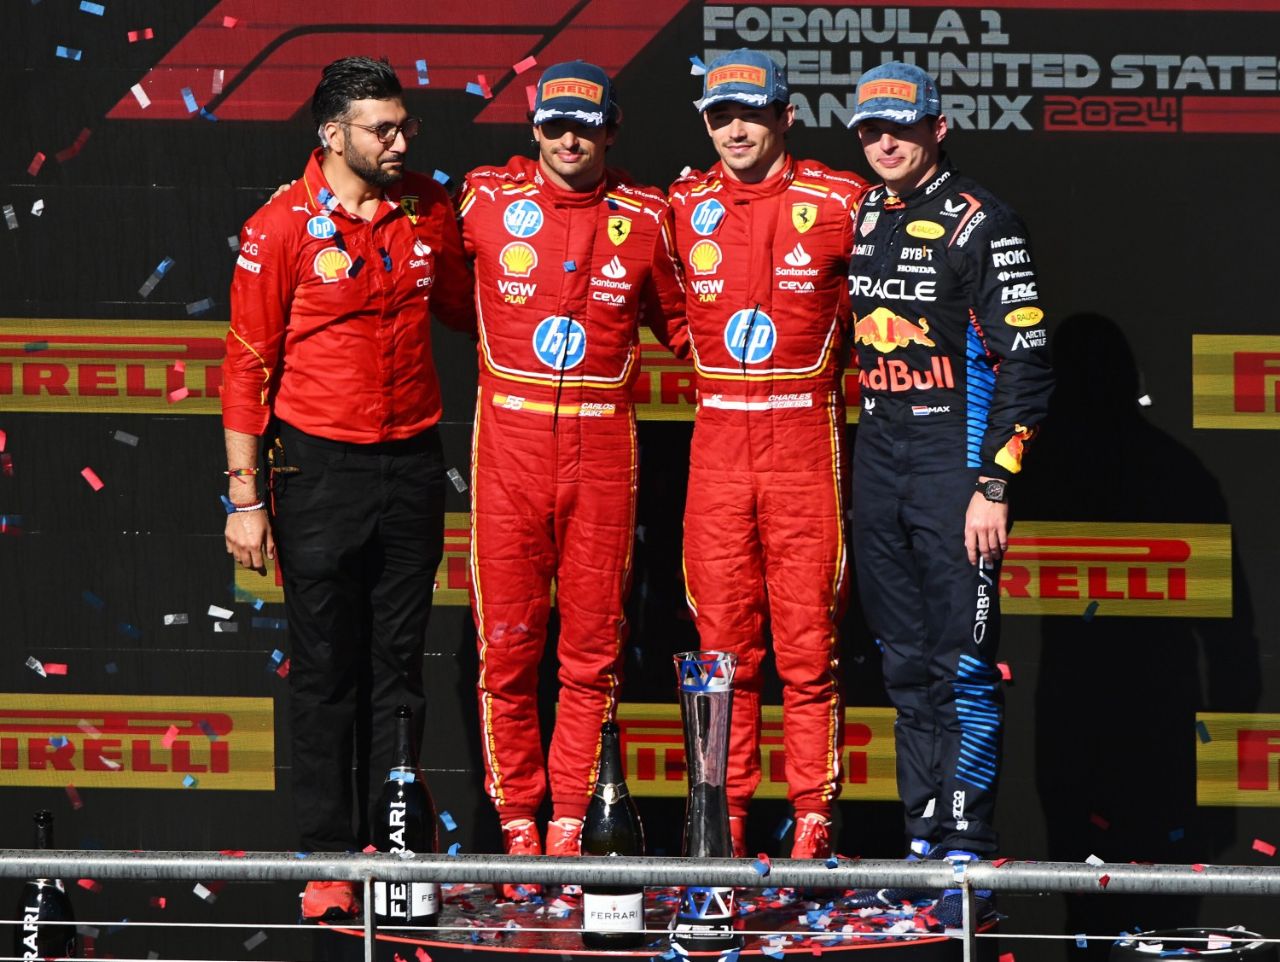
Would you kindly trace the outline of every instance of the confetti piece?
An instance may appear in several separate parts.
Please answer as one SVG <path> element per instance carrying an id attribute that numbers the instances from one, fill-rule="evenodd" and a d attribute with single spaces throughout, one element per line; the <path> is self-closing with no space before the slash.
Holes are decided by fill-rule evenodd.
<path id="1" fill-rule="evenodd" d="M 74 810 L 80 810 L 83 806 L 83 802 L 77 790 L 73 784 L 68 784 L 65 789 L 67 795 L 71 805 Z"/>
<path id="2" fill-rule="evenodd" d="M 774 833 L 775 838 L 781 840 L 792 827 L 794 823 L 793 819 L 789 817 L 784 817 L 775 828 Z"/>
<path id="3" fill-rule="evenodd" d="M 693 55 L 688 58 L 691 64 L 690 74 L 694 76 L 701 76 L 705 74 L 707 69 L 705 64 L 697 55 Z"/>
<path id="4" fill-rule="evenodd" d="M 492 91 L 485 74 L 477 74 L 477 81 L 483 96 L 487 99 L 491 99 L 493 95 Z"/>
<path id="5" fill-rule="evenodd" d="M 86 466 L 80 473 L 86 482 L 95 492 L 101 490 L 104 486 L 104 484 L 94 470 L 90 467 Z"/>
<path id="6" fill-rule="evenodd" d="M 431 956 L 427 953 L 425 949 L 421 947 L 417 947 L 415 951 L 415 955 L 419 962 L 432 962 Z"/>
<path id="7" fill-rule="evenodd" d="M 173 613 L 163 615 L 163 623 L 165 626 L 184 625 L 189 624 L 189 618 L 187 613 Z"/>
<path id="8" fill-rule="evenodd" d="M 143 297 L 149 297 L 150 294 L 175 263 L 171 257 L 165 257 L 157 266 L 156 268 L 140 288 L 138 293 Z"/>
<path id="9" fill-rule="evenodd" d="M 82 50 L 68 47 L 63 45 L 58 45 L 55 52 L 57 57 L 74 61 L 80 61 L 82 56 Z"/>
<path id="10" fill-rule="evenodd" d="M 212 741 L 217 741 L 217 734 L 209 723 L 202 719 L 198 724 L 204 734 Z"/>
<path id="11" fill-rule="evenodd" d="M 281 619 L 258 617 L 253 617 L 251 623 L 253 627 L 258 629 L 275 630 L 286 630 L 288 626 L 287 619 Z"/>
<path id="12" fill-rule="evenodd" d="M 1137 404 L 1142 407 L 1150 407 L 1154 403 L 1149 395 L 1145 394 L 1138 398 Z"/>
<path id="13" fill-rule="evenodd" d="M 1104 860 L 1094 854 L 1090 854 L 1085 861 L 1088 864 L 1097 867 L 1106 864 Z"/>
<path id="14" fill-rule="evenodd" d="M 1084 611 L 1083 618 L 1087 621 L 1091 621 L 1099 608 L 1099 603 L 1096 601 L 1091 601 Z"/>
<path id="15" fill-rule="evenodd" d="M 189 774 L 184 777 L 182 783 L 186 788 L 192 788 L 198 786 L 198 779 Z"/>
<path id="16" fill-rule="evenodd" d="M 211 84 L 211 93 L 216 95 L 221 93 L 224 85 L 225 71 L 223 68 L 213 70 Z"/>
<path id="17" fill-rule="evenodd" d="M 1098 878 L 1098 883 L 1100 887 L 1105 889 L 1109 883 L 1111 879 L 1109 875 L 1105 874 Z"/>
<path id="18" fill-rule="evenodd" d="M 84 878 L 78 880 L 77 885 L 83 889 L 96 894 L 101 891 L 102 887 L 101 883 L 91 879 Z"/>
<path id="19" fill-rule="evenodd" d="M 457 829 L 457 825 L 450 812 L 446 810 L 444 810 L 439 813 L 439 819 L 446 829 L 447 831 L 452 832 Z"/>
<path id="20" fill-rule="evenodd" d="M 36 341 L 25 343 L 23 348 L 26 353 L 33 353 L 48 350 L 50 344 L 46 341 Z"/>
<path id="21" fill-rule="evenodd" d="M 64 736 L 54 736 L 49 739 L 49 743 L 56 748 L 60 748 L 65 745 L 69 744 L 69 740 Z"/>
<path id="22" fill-rule="evenodd" d="M 484 93 L 480 85 L 474 82 L 468 82 L 465 87 L 466 93 L 477 96 L 484 96 Z"/>
<path id="23" fill-rule="evenodd" d="M 101 734 L 100 730 L 98 729 L 86 720 L 82 719 L 77 724 L 77 728 L 84 733 L 91 736 L 96 737 Z"/>
<path id="24" fill-rule="evenodd" d="M 33 656 L 28 656 L 25 662 L 26 667 L 30 668 L 42 677 L 47 677 L 46 670 L 42 662 L 37 659 Z"/>
<path id="25" fill-rule="evenodd" d="M 387 781 L 397 781 L 403 784 L 411 784 L 416 781 L 416 777 L 414 773 L 410 771 L 392 770 L 388 774 Z"/>
<path id="26" fill-rule="evenodd" d="M 14 230 L 18 229 L 18 222 L 15 211 L 12 205 L 3 205 L 3 214 L 7 225 L 10 230 Z"/>
<path id="27" fill-rule="evenodd" d="M 179 736 L 179 731 L 176 726 L 170 725 L 162 738 L 162 746 L 167 749 L 171 749 L 174 741 Z"/>
<path id="28" fill-rule="evenodd" d="M 277 665 L 284 660 L 284 653 L 278 649 L 272 651 L 270 658 L 273 664 Z"/>
<path id="29" fill-rule="evenodd" d="M 283 679 L 284 678 L 288 677 L 290 669 L 290 660 L 286 659 L 276 670 L 276 674 Z"/>
<path id="30" fill-rule="evenodd" d="M 1202 721 L 1197 721 L 1195 726 L 1197 735 L 1202 743 L 1209 743 L 1212 739 L 1206 724 Z"/>
<path id="31" fill-rule="evenodd" d="M 447 854 L 452 857 L 457 857 L 461 851 L 461 844 L 456 842 L 451 844 L 448 850 Z"/>
<path id="32" fill-rule="evenodd" d="M 202 106 L 199 111 L 199 114 L 201 118 L 211 122 L 218 122 L 218 117 L 214 114 Z"/>
<path id="33" fill-rule="evenodd" d="M 232 253 L 238 253 L 240 249 L 240 242 L 237 236 L 232 235 L 227 237 L 227 244 Z"/>
<path id="34" fill-rule="evenodd" d="M 262 944 L 267 940 L 267 935 L 261 930 L 244 942 L 244 947 L 246 951 L 252 951 Z"/>
<path id="35" fill-rule="evenodd" d="M 1198 873 L 1204 872 L 1207 866 L 1201 863 L 1196 863 L 1191 866 L 1192 870 Z"/>
<path id="36" fill-rule="evenodd" d="M 1002 680 L 1006 682 L 1012 682 L 1012 673 L 1008 664 L 1004 662 L 998 662 L 997 664 Z"/>
<path id="37" fill-rule="evenodd" d="M 49 675 L 67 676 L 67 665 L 63 663 L 54 663 L 46 662 L 44 665 L 45 672 Z"/>
<path id="38" fill-rule="evenodd" d="M 99 16 L 103 16 L 105 12 L 105 6 L 99 3 L 91 2 L 91 0 L 81 0 L 79 7 L 80 11 Z"/>
<path id="39" fill-rule="evenodd" d="M 22 522 L 21 516 L 13 515 L 0 515 L 0 535 L 7 535 L 16 536 L 21 534 Z M 8 457 L 6 454 L 0 457 L 1 458 Z"/>
<path id="40" fill-rule="evenodd" d="M 520 74 L 525 72 L 537 65 L 536 57 L 530 56 L 512 65 L 513 69 L 516 74 Z"/>
<path id="41" fill-rule="evenodd" d="M 214 633 L 238 633 L 239 629 L 238 623 L 230 621 L 215 621 L 213 627 Z"/>
<path id="42" fill-rule="evenodd" d="M 371 844 L 367 844 L 362 850 L 364 854 L 372 854 L 378 852 L 377 847 Z"/>
<path id="43" fill-rule="evenodd" d="M 456 468 L 450 468 L 446 473 L 446 477 L 451 481 L 456 490 L 460 493 L 464 493 L 468 490 L 468 485 Z"/>
<path id="44" fill-rule="evenodd" d="M 128 42 L 133 43 L 143 40 L 149 40 L 154 39 L 154 30 L 149 27 L 138 30 L 131 30 L 127 32 Z"/>
<path id="45" fill-rule="evenodd" d="M 139 437 L 127 432 L 116 430 L 113 435 L 114 440 L 133 447 L 137 446 L 139 441 Z"/>
<path id="46" fill-rule="evenodd" d="M 827 869 L 834 869 L 838 868 L 839 864 L 838 858 L 833 855 L 825 860 L 824 864 Z"/>
<path id="47" fill-rule="evenodd" d="M 213 904 L 216 900 L 216 894 L 202 883 L 197 883 L 192 890 L 195 895 L 208 903 Z"/>
<path id="48" fill-rule="evenodd" d="M 1276 856 L 1276 846 L 1261 839 L 1255 838 L 1251 846 L 1253 850 L 1270 857 Z"/>
<path id="49" fill-rule="evenodd" d="M 223 28 L 233 29 L 237 26 L 239 22 L 238 18 L 230 16 L 224 16 L 222 22 Z"/>
<path id="50" fill-rule="evenodd" d="M 753 864 L 753 868 L 759 876 L 766 877 L 771 873 L 771 861 L 766 853 L 759 853 Z"/>
<path id="51" fill-rule="evenodd" d="M 536 85 L 527 85 L 525 88 L 526 95 L 528 103 L 528 108 L 530 112 L 534 111 L 536 106 Z"/>
<path id="52" fill-rule="evenodd" d="M 999 868 L 1011 860 L 1007 857 L 1002 857 L 991 861 L 992 867 Z"/>
<path id="53" fill-rule="evenodd" d="M 1170 842 L 1177 842 L 1182 840 L 1185 836 L 1185 830 L 1181 828 L 1175 828 L 1170 831 L 1168 836 Z"/>
<path id="54" fill-rule="evenodd" d="M 563 268 L 565 272 L 576 272 L 576 261 L 572 260 L 567 260 L 563 262 Z"/>
<path id="55" fill-rule="evenodd" d="M 151 100 L 140 84 L 134 84 L 130 89 L 141 109 L 147 109 L 151 104 Z"/>
<path id="56" fill-rule="evenodd" d="M 168 393 L 168 402 L 172 404 L 177 403 L 185 399 L 189 396 L 190 392 L 186 385 L 173 390 Z"/>
<path id="57" fill-rule="evenodd" d="M 27 169 L 28 174 L 33 177 L 37 175 L 45 162 L 47 158 L 43 152 L 37 151 Z"/>
<path id="58" fill-rule="evenodd" d="M 425 59 L 418 59 L 415 63 L 417 74 L 417 81 L 419 86 L 425 86 L 429 85 L 428 67 Z"/>
<path id="59" fill-rule="evenodd" d="M 1103 830 L 1108 830 L 1110 826 L 1109 820 L 1098 814 L 1094 813 L 1090 815 L 1090 822 L 1097 827 Z"/>
<path id="60" fill-rule="evenodd" d="M 1088 941 L 1085 933 L 1077 933 L 1075 937 L 1076 948 L 1087 949 L 1088 945 Z"/>
<path id="61" fill-rule="evenodd" d="M 166 908 L 167 902 L 166 897 L 160 896 L 152 896 L 149 901 L 151 907 L 162 909 Z"/>
<path id="62" fill-rule="evenodd" d="M 1007 953 L 1002 953 L 999 957 L 998 962 L 1016 962 L 1014 953 L 1011 952 Z"/>
<path id="63" fill-rule="evenodd" d="M 226 620 L 233 617 L 234 613 L 230 610 L 211 604 L 208 609 L 207 616 Z"/>
<path id="64" fill-rule="evenodd" d="M 38 217 L 43 214 L 45 207 L 45 203 L 43 199 L 37 199 L 33 204 L 31 211 L 31 215 Z"/>
<path id="65" fill-rule="evenodd" d="M 432 176 L 434 180 L 442 185 L 447 187 L 451 179 L 449 175 L 443 171 L 438 169 L 435 169 Z"/>
<path id="66" fill-rule="evenodd" d="M 185 87 L 181 89 L 181 95 L 188 113 L 192 114 L 197 112 L 199 108 L 193 93 L 190 88 Z"/>

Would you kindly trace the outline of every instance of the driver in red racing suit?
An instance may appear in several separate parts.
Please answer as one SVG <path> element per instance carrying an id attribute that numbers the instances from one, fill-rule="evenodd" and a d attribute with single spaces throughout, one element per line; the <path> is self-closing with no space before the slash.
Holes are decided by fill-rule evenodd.
<path id="1" fill-rule="evenodd" d="M 468 174 L 459 205 L 465 253 L 474 260 L 479 325 L 479 387 L 472 452 L 472 600 L 480 662 L 478 692 L 486 791 L 500 816 L 508 854 L 541 854 L 541 839 L 534 821 L 550 779 L 552 814 L 545 841 L 547 854 L 578 855 L 583 816 L 594 787 L 601 724 L 614 718 L 626 624 L 623 606 L 629 588 L 637 479 L 637 445 L 631 391 L 640 363 L 638 324 L 643 319 L 663 344 L 685 354 L 684 289 L 671 244 L 668 206 L 660 190 L 632 185 L 626 175 L 605 167 L 605 150 L 615 136 L 619 114 L 607 75 L 597 66 L 576 61 L 549 67 L 541 78 L 532 123 L 539 159 L 514 157 L 503 167 L 481 167 Z M 536 695 L 554 579 L 560 624 L 558 712 L 548 758 L 544 764 Z M 534 886 L 503 886 L 506 896 L 521 899 Z"/>
<path id="2" fill-rule="evenodd" d="M 677 244 L 689 286 L 688 315 L 698 394 L 684 526 L 684 559 L 687 595 L 703 648 L 730 651 L 738 655 L 726 790 L 735 855 L 745 855 L 745 821 L 749 802 L 760 780 L 760 700 L 766 624 L 770 627 L 783 696 L 786 778 L 797 821 L 792 858 L 825 857 L 831 853 L 830 810 L 839 792 L 842 737 L 838 625 L 847 591 L 847 555 L 844 531 L 845 419 L 842 373 L 849 335 L 845 276 L 852 243 L 852 217 L 867 185 L 854 175 L 790 157 L 783 139 L 794 118 L 783 68 L 761 52 L 737 49 L 710 64 L 699 108 L 721 159 L 705 173 L 690 172 L 670 188 Z"/>

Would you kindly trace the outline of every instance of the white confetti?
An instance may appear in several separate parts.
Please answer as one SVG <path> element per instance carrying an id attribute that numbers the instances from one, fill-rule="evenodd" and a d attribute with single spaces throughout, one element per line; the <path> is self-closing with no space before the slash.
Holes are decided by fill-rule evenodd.
<path id="1" fill-rule="evenodd" d="M 446 477 L 450 480 L 455 488 L 459 493 L 463 493 L 467 491 L 468 487 L 467 483 L 455 468 L 450 468 L 446 473 Z"/>
<path id="2" fill-rule="evenodd" d="M 1138 404 L 1142 407 L 1151 407 L 1153 402 L 1150 395 L 1145 394 L 1138 398 Z"/>
<path id="3" fill-rule="evenodd" d="M 140 84 L 135 84 L 131 87 L 131 91 L 142 109 L 148 108 L 152 102 Z"/>
<path id="4" fill-rule="evenodd" d="M 1090 854 L 1085 860 L 1087 864 L 1097 867 L 1106 864 L 1105 861 L 1094 854 Z"/>
<path id="5" fill-rule="evenodd" d="M 212 94 L 216 95 L 221 93 L 223 89 L 225 72 L 223 68 L 218 68 L 213 71 L 211 89 Z"/>
<path id="6" fill-rule="evenodd" d="M 238 623 L 231 621 L 216 621 L 214 624 L 214 633 L 237 633 L 239 627 Z"/>
<path id="7" fill-rule="evenodd" d="M 208 616 L 221 619 L 225 620 L 231 618 L 235 615 L 233 611 L 211 604 L 208 609 Z"/>
<path id="8" fill-rule="evenodd" d="M 164 625 L 168 626 L 175 625 L 187 625 L 189 621 L 187 613 L 174 613 L 172 614 L 165 614 L 163 620 Z"/>
<path id="9" fill-rule="evenodd" d="M 41 216 L 45 208 L 45 203 L 43 199 L 37 199 L 33 204 L 31 210 L 31 214 L 37 217 Z"/>
<path id="10" fill-rule="evenodd" d="M 24 663 L 42 677 L 47 677 L 47 673 L 42 662 L 37 659 L 33 656 L 29 656 Z"/>
<path id="11" fill-rule="evenodd" d="M 244 942 L 244 947 L 246 951 L 251 951 L 255 949 L 267 940 L 267 936 L 264 931 L 259 931 Z"/>
<path id="12" fill-rule="evenodd" d="M 216 901 L 216 895 L 209 889 L 201 883 L 197 883 L 193 889 L 193 893 L 198 897 L 211 904 Z"/>
<path id="13" fill-rule="evenodd" d="M 139 437 L 128 432 L 117 430 L 113 436 L 116 441 L 135 447 L 139 444 Z"/>
<path id="14" fill-rule="evenodd" d="M 15 211 L 12 205 L 4 205 L 2 209 L 5 220 L 10 230 L 14 230 L 19 227 Z"/>

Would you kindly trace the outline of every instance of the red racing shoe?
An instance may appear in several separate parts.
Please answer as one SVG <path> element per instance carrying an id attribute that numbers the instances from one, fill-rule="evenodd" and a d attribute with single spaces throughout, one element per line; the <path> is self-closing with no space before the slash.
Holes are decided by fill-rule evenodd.
<path id="1" fill-rule="evenodd" d="M 833 853 L 831 837 L 831 822 L 829 818 L 817 813 L 810 813 L 801 817 L 797 822 L 791 855 L 791 859 L 829 859 Z"/>
<path id="2" fill-rule="evenodd" d="M 530 819 L 516 819 L 503 824 L 502 829 L 505 853 L 509 855 L 527 856 L 544 854 L 540 835 L 535 823 Z M 508 901 L 523 902 L 541 894 L 541 887 L 536 883 L 526 883 L 518 884 L 510 883 L 494 886 L 500 896 Z"/>
<path id="3" fill-rule="evenodd" d="M 311 881 L 307 884 L 301 900 L 301 914 L 303 923 L 311 923 L 344 921 L 360 916 L 362 910 L 357 883 L 349 881 Z"/>

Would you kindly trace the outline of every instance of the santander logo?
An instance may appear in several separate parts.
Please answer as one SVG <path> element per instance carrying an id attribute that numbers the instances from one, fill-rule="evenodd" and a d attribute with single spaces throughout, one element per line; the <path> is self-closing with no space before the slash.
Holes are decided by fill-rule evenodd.
<path id="1" fill-rule="evenodd" d="M 811 257 L 804 249 L 801 243 L 798 242 L 794 249 L 784 256 L 784 259 L 787 264 L 794 267 L 802 267 L 808 265 L 811 261 Z"/>
<path id="2" fill-rule="evenodd" d="M 626 276 L 626 270 L 616 255 L 601 269 L 601 273 L 606 277 L 616 280 L 620 279 Z"/>

